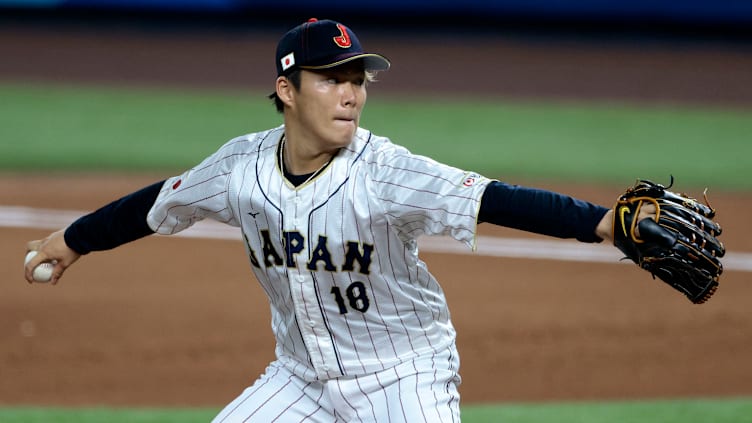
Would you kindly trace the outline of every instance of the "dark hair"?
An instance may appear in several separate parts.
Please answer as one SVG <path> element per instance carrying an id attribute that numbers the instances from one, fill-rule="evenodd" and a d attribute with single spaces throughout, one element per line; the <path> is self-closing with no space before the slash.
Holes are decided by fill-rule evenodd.
<path id="1" fill-rule="evenodd" d="M 301 73 L 299 69 L 294 70 L 288 75 L 286 77 L 291 84 L 292 84 L 296 91 L 299 91 L 301 83 Z M 275 91 L 267 97 L 273 101 L 276 108 L 277 112 L 282 113 L 284 112 L 284 104 L 278 96 L 275 89 Z"/>

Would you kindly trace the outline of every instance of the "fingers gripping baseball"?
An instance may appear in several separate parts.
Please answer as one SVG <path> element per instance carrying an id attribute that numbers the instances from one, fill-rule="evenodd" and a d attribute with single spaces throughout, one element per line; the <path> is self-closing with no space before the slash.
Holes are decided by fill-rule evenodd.
<path id="1" fill-rule="evenodd" d="M 34 250 L 37 254 L 30 258 L 25 264 L 25 279 L 30 283 L 41 280 L 35 278 L 35 269 L 40 265 L 44 263 L 50 263 L 52 267 L 51 275 L 49 280 L 52 284 L 56 284 L 60 279 L 67 268 L 75 262 L 81 256 L 68 247 L 64 240 L 64 229 L 51 234 L 46 238 L 39 240 L 34 240 L 27 243 L 27 253 Z M 40 276 L 39 270 L 37 270 L 37 277 Z"/>

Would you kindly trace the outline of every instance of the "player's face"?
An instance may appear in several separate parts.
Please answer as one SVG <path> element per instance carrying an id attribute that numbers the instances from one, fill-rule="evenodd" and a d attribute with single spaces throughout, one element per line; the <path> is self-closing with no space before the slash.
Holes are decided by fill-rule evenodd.
<path id="1" fill-rule="evenodd" d="M 360 115 L 367 98 L 366 89 L 366 76 L 360 64 L 347 64 L 328 70 L 312 72 L 305 70 L 301 72 L 301 83 L 299 92 L 295 96 L 295 117 L 302 130 L 315 142 L 320 143 L 323 148 L 338 148 L 349 145 L 359 124 Z"/>

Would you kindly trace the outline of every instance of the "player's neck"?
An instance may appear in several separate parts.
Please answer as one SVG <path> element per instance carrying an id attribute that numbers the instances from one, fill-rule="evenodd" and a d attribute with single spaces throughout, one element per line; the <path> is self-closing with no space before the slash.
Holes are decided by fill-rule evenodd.
<path id="1" fill-rule="evenodd" d="M 285 168 L 290 174 L 297 175 L 303 175 L 317 172 L 326 166 L 336 154 L 336 153 L 318 151 L 307 148 L 305 144 L 301 145 L 291 141 L 284 134 L 281 140 L 281 159 Z"/>
<path id="2" fill-rule="evenodd" d="M 318 174 L 326 168 L 336 154 L 322 153 L 313 154 L 303 149 L 297 148 L 293 143 L 292 145 L 284 134 L 280 141 L 279 152 L 281 164 L 286 175 L 295 175 L 297 176 Z"/>

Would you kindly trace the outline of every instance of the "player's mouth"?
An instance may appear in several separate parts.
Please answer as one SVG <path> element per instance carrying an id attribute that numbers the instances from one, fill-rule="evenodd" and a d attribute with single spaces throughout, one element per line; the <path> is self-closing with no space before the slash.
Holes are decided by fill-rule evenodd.
<path id="1" fill-rule="evenodd" d="M 355 125 L 356 120 L 354 118 L 344 117 L 337 117 L 333 120 L 335 120 L 335 122 L 350 124 Z"/>

